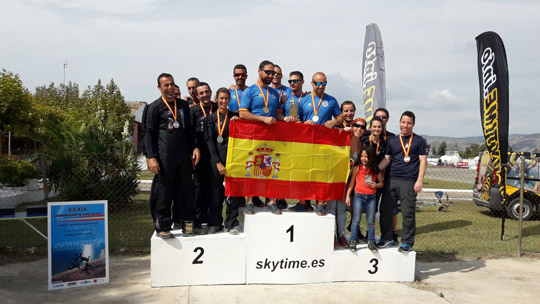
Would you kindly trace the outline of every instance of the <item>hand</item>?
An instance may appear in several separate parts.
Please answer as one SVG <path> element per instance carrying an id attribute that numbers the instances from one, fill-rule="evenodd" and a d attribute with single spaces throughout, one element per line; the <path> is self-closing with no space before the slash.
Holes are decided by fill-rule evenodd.
<path id="1" fill-rule="evenodd" d="M 345 127 L 344 129 L 343 127 L 343 131 L 347 132 L 351 132 L 352 131 L 352 127 Z"/>
<path id="2" fill-rule="evenodd" d="M 350 207 L 351 205 L 351 203 L 350 196 L 347 196 L 346 201 L 346 205 Z"/>
<path id="3" fill-rule="evenodd" d="M 235 88 L 235 86 L 236 85 L 232 84 L 229 86 L 229 90 L 234 90 Z"/>
<path id="4" fill-rule="evenodd" d="M 276 120 L 274 119 L 276 118 L 270 117 L 263 117 L 263 122 L 268 125 L 270 125 L 274 124 Z"/>
<path id="5" fill-rule="evenodd" d="M 147 165 L 149 170 L 154 174 L 158 174 L 160 168 L 158 162 L 156 158 L 149 158 L 151 159 L 147 159 Z"/>
<path id="6" fill-rule="evenodd" d="M 230 118 L 230 121 L 234 121 L 239 119 L 239 117 L 238 116 L 234 116 Z"/>
<path id="7" fill-rule="evenodd" d="M 197 148 L 196 147 L 193 151 L 191 158 L 193 167 L 194 169 L 197 165 L 200 159 L 200 150 Z"/>
<path id="8" fill-rule="evenodd" d="M 327 128 L 331 129 L 331 128 L 335 127 L 336 123 L 336 121 L 334 120 L 330 120 L 324 123 L 326 124 L 324 124 Z"/>
<path id="9" fill-rule="evenodd" d="M 216 165 L 219 173 L 221 175 L 225 175 L 226 173 L 226 169 L 224 165 L 220 162 L 219 161 Z"/>
<path id="10" fill-rule="evenodd" d="M 418 193 L 422 191 L 423 182 L 421 181 L 416 181 L 415 185 L 414 186 L 415 193 Z"/>
<path id="11" fill-rule="evenodd" d="M 310 124 L 312 127 L 315 123 L 313 121 L 309 120 L 308 120 L 303 123 Z"/>

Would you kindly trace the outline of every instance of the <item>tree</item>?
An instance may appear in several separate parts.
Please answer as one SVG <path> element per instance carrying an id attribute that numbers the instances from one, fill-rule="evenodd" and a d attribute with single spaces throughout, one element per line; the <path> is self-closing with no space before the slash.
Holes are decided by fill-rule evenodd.
<path id="1" fill-rule="evenodd" d="M 440 155 L 445 155 L 446 153 L 447 145 L 445 141 L 442 141 L 438 148 L 438 150 L 437 154 Z"/>

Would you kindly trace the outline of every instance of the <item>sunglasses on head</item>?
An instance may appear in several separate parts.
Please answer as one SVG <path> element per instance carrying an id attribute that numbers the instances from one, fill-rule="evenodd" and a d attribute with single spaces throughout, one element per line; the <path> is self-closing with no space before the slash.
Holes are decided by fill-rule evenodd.
<path id="1" fill-rule="evenodd" d="M 378 118 L 382 120 L 382 119 L 386 119 L 389 117 L 387 116 L 375 116 Z"/>
<path id="2" fill-rule="evenodd" d="M 245 77 L 248 75 L 245 73 L 236 73 L 235 72 L 234 77 Z"/>
<path id="3" fill-rule="evenodd" d="M 295 83 L 296 84 L 300 82 L 301 81 L 303 81 L 299 79 L 295 79 L 293 80 L 288 80 L 289 85 L 290 84 Z"/>
<path id="4" fill-rule="evenodd" d="M 272 70 L 263 70 L 263 72 L 267 75 L 272 75 L 276 74 L 276 72 Z"/>
<path id="5" fill-rule="evenodd" d="M 366 129 L 366 125 L 358 124 L 354 124 L 353 127 L 360 128 L 364 130 Z"/>
<path id="6" fill-rule="evenodd" d="M 321 82 L 317 82 L 313 81 L 313 83 L 317 86 L 322 86 L 320 85 L 325 86 L 327 85 L 327 81 Z"/>

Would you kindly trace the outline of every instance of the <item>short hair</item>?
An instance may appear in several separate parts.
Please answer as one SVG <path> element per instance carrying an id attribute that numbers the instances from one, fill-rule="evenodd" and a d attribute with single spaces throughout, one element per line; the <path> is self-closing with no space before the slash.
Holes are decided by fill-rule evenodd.
<path id="1" fill-rule="evenodd" d="M 354 110 L 355 111 L 356 111 L 356 107 L 354 103 L 352 101 L 346 100 L 348 101 L 344 101 L 341 105 L 340 107 L 341 111 L 343 111 L 343 107 L 346 105 L 352 105 Z"/>
<path id="2" fill-rule="evenodd" d="M 211 92 L 211 89 L 208 83 L 204 82 L 198 82 L 195 87 L 196 92 L 198 88 L 198 87 L 207 86 L 208 86 L 208 87 Z"/>
<path id="3" fill-rule="evenodd" d="M 411 111 L 406 111 L 404 112 L 403 112 L 400 118 L 400 122 L 402 120 L 403 116 L 406 116 L 412 118 L 414 124 L 415 122 L 415 114 Z"/>
<path id="4" fill-rule="evenodd" d="M 275 69 L 276 67 L 280 69 L 281 71 L 282 69 L 279 65 L 275 64 L 273 64 Z"/>
<path id="5" fill-rule="evenodd" d="M 378 111 L 382 111 L 386 113 L 387 118 L 389 118 L 389 112 L 386 108 L 380 107 L 382 108 L 378 108 L 373 112 L 374 114 L 378 112 Z"/>
<path id="6" fill-rule="evenodd" d="M 261 70 L 267 65 L 274 65 L 271 61 L 267 60 L 263 60 L 260 64 L 259 66 L 259 70 L 260 68 Z"/>
<path id="7" fill-rule="evenodd" d="M 194 81 L 198 84 L 200 82 L 198 78 L 194 77 L 190 77 L 186 82 L 187 83 L 191 81 Z"/>
<path id="8" fill-rule="evenodd" d="M 160 79 L 165 77 L 166 78 L 172 78 L 174 81 L 174 77 L 170 74 L 168 73 L 162 73 L 158 76 L 157 81 L 158 86 L 162 85 L 160 83 Z"/>
<path id="9" fill-rule="evenodd" d="M 217 102 L 218 97 L 220 93 L 226 93 L 229 97 L 230 99 L 230 92 L 227 88 L 223 87 L 220 87 L 216 92 L 215 98 Z"/>
<path id="10" fill-rule="evenodd" d="M 375 117 L 372 118 L 370 122 L 370 128 L 371 126 L 373 122 L 373 121 L 377 121 L 381 123 L 381 127 L 382 125 L 384 130 L 384 124 L 381 119 L 375 116 Z"/>
<path id="11" fill-rule="evenodd" d="M 181 89 L 180 88 L 177 84 L 176 85 L 175 83 L 175 88 Z"/>
<path id="12" fill-rule="evenodd" d="M 299 71 L 292 71 L 291 73 L 290 71 L 289 77 L 296 76 L 297 76 L 301 77 L 302 81 L 304 78 L 303 74 Z"/>
<path id="13" fill-rule="evenodd" d="M 233 69 L 233 74 L 234 72 L 234 70 L 238 69 L 242 69 L 242 70 L 246 71 L 247 74 L 247 69 L 245 65 L 241 64 L 236 64 Z"/>

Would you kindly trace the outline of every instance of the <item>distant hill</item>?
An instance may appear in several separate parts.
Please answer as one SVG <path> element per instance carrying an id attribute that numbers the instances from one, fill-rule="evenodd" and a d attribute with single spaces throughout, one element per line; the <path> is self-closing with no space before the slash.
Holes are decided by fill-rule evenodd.
<path id="1" fill-rule="evenodd" d="M 432 147 L 438 147 L 442 141 L 445 141 L 449 150 L 464 151 L 466 147 L 470 146 L 471 144 L 475 143 L 480 145 L 484 143 L 484 136 L 473 137 L 457 138 L 452 137 L 432 136 L 422 135 L 426 140 L 428 144 Z M 525 151 L 530 152 L 535 149 L 540 149 L 540 133 L 533 134 L 509 134 L 509 144 L 513 151 Z"/>

